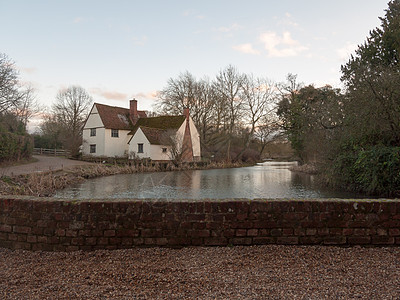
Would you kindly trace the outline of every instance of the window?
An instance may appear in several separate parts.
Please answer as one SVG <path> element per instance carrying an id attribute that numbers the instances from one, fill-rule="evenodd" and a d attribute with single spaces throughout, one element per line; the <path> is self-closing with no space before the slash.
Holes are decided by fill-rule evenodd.
<path id="1" fill-rule="evenodd" d="M 111 129 L 111 137 L 117 137 L 118 139 L 119 135 L 118 129 Z"/>
<path id="2" fill-rule="evenodd" d="M 96 128 L 91 128 L 90 131 L 90 136 L 96 136 Z"/>
<path id="3" fill-rule="evenodd" d="M 166 153 L 167 152 L 167 148 L 162 148 L 162 153 Z"/>
<path id="4" fill-rule="evenodd" d="M 90 144 L 90 153 L 96 153 L 96 144 Z"/>
<path id="5" fill-rule="evenodd" d="M 142 144 L 138 144 L 138 153 L 144 153 L 143 148 L 143 144 L 141 143 Z"/>

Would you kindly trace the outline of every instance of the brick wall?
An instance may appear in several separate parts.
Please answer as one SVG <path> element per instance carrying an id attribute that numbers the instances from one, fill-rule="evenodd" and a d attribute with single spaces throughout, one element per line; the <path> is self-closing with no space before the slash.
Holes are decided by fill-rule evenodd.
<path id="1" fill-rule="evenodd" d="M 0 196 L 0 246 L 15 249 L 61 251 L 129 248 L 140 246 L 165 246 L 174 247 L 203 245 L 208 246 L 277 244 L 296 244 L 309 245 L 313 244 L 336 245 L 400 245 L 400 201 L 392 200 L 257 200 L 174 201 L 158 200 L 80 201 L 61 200 L 44 198 Z"/>

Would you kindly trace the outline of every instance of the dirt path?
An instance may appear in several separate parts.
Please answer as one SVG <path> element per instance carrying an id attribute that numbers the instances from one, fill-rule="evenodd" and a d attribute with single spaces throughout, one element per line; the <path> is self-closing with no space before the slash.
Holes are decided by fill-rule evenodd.
<path id="1" fill-rule="evenodd" d="M 38 172 L 49 171 L 54 171 L 66 169 L 77 166 L 93 164 L 94 163 L 85 162 L 77 160 L 73 160 L 59 157 L 47 156 L 32 156 L 39 161 L 31 163 L 22 165 L 0 168 L 0 176 L 13 176 L 32 173 Z"/>

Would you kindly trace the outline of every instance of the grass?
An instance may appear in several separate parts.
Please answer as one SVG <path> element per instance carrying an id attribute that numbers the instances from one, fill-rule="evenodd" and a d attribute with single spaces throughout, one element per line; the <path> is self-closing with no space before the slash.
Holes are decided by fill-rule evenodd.
<path id="1" fill-rule="evenodd" d="M 76 167 L 76 168 L 64 171 L 35 173 L 11 177 L 6 176 L 0 177 L 0 195 L 26 195 L 44 197 L 49 197 L 54 195 L 56 191 L 91 178 L 120 174 L 130 174 L 143 172 L 174 171 L 200 169 L 212 169 L 236 167 L 241 167 L 242 165 L 238 163 L 219 163 L 214 162 L 207 164 L 183 164 L 179 166 L 175 166 L 172 164 L 154 164 L 122 165 L 100 164 Z"/>

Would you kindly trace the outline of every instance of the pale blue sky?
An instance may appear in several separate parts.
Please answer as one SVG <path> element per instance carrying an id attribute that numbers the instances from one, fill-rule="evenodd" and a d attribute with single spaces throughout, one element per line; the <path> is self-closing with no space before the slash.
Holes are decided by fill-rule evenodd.
<path id="1" fill-rule="evenodd" d="M 129 98 L 136 97 L 139 101 L 139 109 L 151 109 L 155 93 L 165 87 L 169 78 L 176 78 L 181 72 L 188 71 L 198 78 L 206 77 L 214 78 L 218 71 L 231 64 L 237 67 L 239 71 L 265 77 L 277 82 L 284 81 L 287 73 L 297 74 L 300 81 L 318 86 L 328 84 L 340 87 L 340 65 L 344 63 L 357 45 L 364 42 L 370 30 L 380 25 L 379 17 L 384 15 L 388 0 L 343 0 L 327 1 L 321 0 L 237 1 L 233 0 L 195 1 L 129 1 L 71 0 L 67 1 L 17 0 L 0 0 L 0 25 L 1 31 L 0 52 L 5 53 L 17 63 L 22 81 L 31 83 L 36 90 L 38 101 L 50 107 L 59 89 L 74 84 L 84 87 L 93 97 L 95 102 L 127 107 Z"/>

